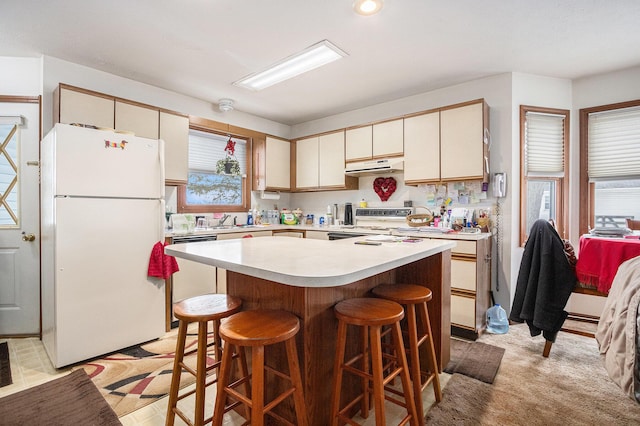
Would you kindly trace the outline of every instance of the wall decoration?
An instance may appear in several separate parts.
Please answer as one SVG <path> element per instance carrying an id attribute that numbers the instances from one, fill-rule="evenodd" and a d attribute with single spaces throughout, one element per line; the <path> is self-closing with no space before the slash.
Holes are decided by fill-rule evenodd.
<path id="1" fill-rule="evenodd" d="M 379 177 L 374 180 L 373 185 L 373 189 L 383 202 L 388 200 L 395 191 L 397 187 L 396 179 L 392 177 L 385 178 Z"/>

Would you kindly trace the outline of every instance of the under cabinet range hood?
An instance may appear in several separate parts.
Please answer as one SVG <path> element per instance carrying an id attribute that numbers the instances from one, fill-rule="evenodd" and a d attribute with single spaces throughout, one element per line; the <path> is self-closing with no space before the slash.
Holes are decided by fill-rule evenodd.
<path id="1" fill-rule="evenodd" d="M 358 176 L 362 176 L 376 174 L 380 174 L 397 172 L 403 170 L 403 158 L 391 158 L 389 159 L 382 159 L 351 163 L 347 163 L 345 170 L 345 175 Z"/>

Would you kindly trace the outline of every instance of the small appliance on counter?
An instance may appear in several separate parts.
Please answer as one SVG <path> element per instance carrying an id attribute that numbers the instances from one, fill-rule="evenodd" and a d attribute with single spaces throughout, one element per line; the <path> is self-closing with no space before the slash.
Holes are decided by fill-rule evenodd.
<path id="1" fill-rule="evenodd" d="M 346 204 L 345 202 L 344 215 L 344 225 L 353 225 L 353 218 L 352 203 L 347 202 Z"/>

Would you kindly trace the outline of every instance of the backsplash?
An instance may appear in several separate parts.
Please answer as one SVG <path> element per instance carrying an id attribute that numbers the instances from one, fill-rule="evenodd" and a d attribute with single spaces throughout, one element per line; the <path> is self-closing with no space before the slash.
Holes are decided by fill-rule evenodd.
<path id="1" fill-rule="evenodd" d="M 328 205 L 338 204 L 338 220 L 344 220 L 344 203 L 351 202 L 356 209 L 361 200 L 367 201 L 367 207 L 403 207 L 406 200 L 412 202 L 413 207 L 427 207 L 437 215 L 444 200 L 449 202 L 448 208 L 462 207 L 470 209 L 479 209 L 491 210 L 496 199 L 487 197 L 488 193 L 482 190 L 482 182 L 458 182 L 439 185 L 430 185 L 408 186 L 404 185 L 402 172 L 388 175 L 374 176 L 363 176 L 359 178 L 359 190 L 327 191 L 296 193 L 280 193 L 280 199 L 261 199 L 259 191 L 253 191 L 251 195 L 251 209 L 266 210 L 287 208 L 291 210 L 299 208 L 303 211 L 304 215 L 313 214 L 316 219 L 326 214 Z M 374 189 L 374 182 L 377 177 L 393 177 L 396 182 L 395 190 L 386 201 L 382 201 Z M 177 213 L 177 187 L 165 187 L 165 200 L 168 212 Z M 247 212 L 230 212 L 231 218 L 236 217 L 237 224 L 244 224 L 247 220 Z"/>

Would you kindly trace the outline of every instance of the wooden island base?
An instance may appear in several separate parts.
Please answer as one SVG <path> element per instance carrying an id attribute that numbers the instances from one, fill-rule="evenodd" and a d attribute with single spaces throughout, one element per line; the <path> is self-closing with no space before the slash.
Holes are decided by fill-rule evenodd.
<path id="1" fill-rule="evenodd" d="M 244 310 L 253 309 L 282 309 L 293 313 L 301 319 L 301 329 L 296 338 L 305 397 L 310 425 L 327 426 L 330 422 L 330 414 L 333 368 L 336 346 L 337 322 L 332 309 L 337 302 L 350 298 L 370 296 L 369 290 L 382 283 L 408 283 L 426 286 L 433 292 L 433 300 L 428 304 L 429 314 L 440 371 L 448 363 L 450 356 L 450 249 L 350 284 L 333 287 L 301 287 L 283 284 L 227 270 L 227 293 L 242 298 Z M 283 349 L 270 347 L 266 353 L 267 364 L 287 373 Z M 352 376 L 346 374 L 342 394 L 343 402 L 353 398 L 360 386 Z M 277 378 L 267 374 L 267 400 L 270 400 L 282 390 Z M 276 408 L 279 413 L 290 419 L 295 418 L 292 401 L 287 401 Z M 355 353 L 361 338 L 350 332 L 347 355 Z"/>

